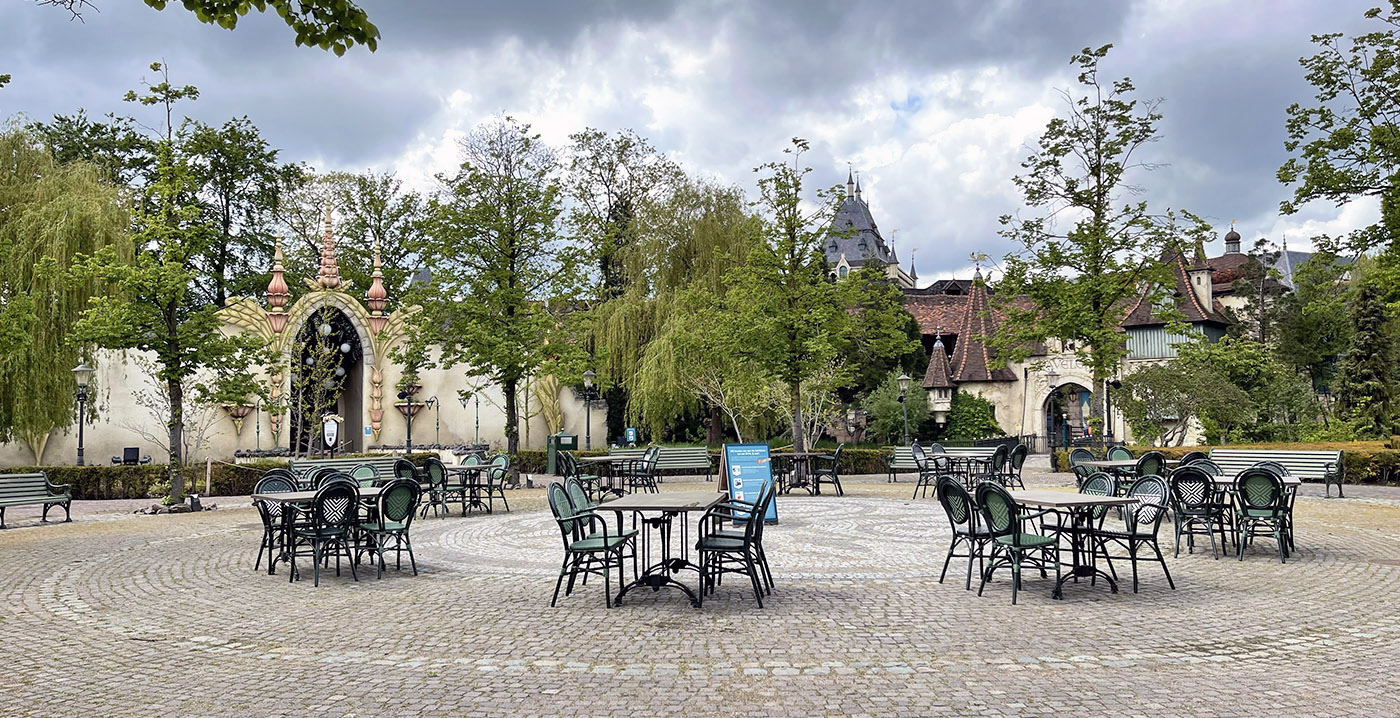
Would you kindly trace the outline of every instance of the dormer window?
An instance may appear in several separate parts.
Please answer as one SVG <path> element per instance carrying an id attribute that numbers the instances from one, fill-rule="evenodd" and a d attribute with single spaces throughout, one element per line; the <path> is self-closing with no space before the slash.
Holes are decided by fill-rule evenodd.
<path id="1" fill-rule="evenodd" d="M 848 267 L 843 265 L 838 268 L 838 273 L 841 278 L 844 278 L 848 276 L 848 271 L 849 271 Z"/>

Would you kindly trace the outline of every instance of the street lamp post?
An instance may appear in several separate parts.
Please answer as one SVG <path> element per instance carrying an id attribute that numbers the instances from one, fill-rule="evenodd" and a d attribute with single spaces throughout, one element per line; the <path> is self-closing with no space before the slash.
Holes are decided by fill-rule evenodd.
<path id="1" fill-rule="evenodd" d="M 585 450 L 591 449 L 591 405 L 594 382 L 597 374 L 590 369 L 583 372 L 585 413 Z"/>
<path id="2" fill-rule="evenodd" d="M 440 437 L 440 404 L 437 396 L 433 396 L 425 400 L 425 407 L 434 410 L 435 414 L 435 446 L 441 446 Z"/>
<path id="3" fill-rule="evenodd" d="M 1060 376 L 1053 366 L 1047 369 L 1044 375 L 1049 392 L 1053 395 L 1057 388 L 1057 383 Z M 1053 415 L 1050 411 L 1047 399 L 1047 424 L 1046 428 L 1047 432 L 1047 441 L 1053 451 L 1053 441 L 1055 437 L 1053 433 Z M 1066 449 L 1068 445 L 1066 442 Z"/>
<path id="4" fill-rule="evenodd" d="M 414 405 L 412 400 L 413 392 L 406 390 L 400 390 L 397 395 L 400 400 L 406 402 L 405 411 L 406 423 L 406 434 L 405 455 L 412 453 L 412 424 L 414 412 Z"/>
<path id="5" fill-rule="evenodd" d="M 76 395 L 79 405 L 77 448 L 77 466 L 85 466 L 84 447 L 85 406 L 88 398 L 88 389 L 94 370 L 82 361 L 78 366 L 72 369 L 76 384 Z"/>
<path id="6" fill-rule="evenodd" d="M 908 390 L 910 385 L 911 379 L 907 374 L 902 373 L 897 380 L 900 392 L 899 401 L 902 405 L 903 419 L 903 444 L 907 445 L 910 444 L 907 406 Z"/>

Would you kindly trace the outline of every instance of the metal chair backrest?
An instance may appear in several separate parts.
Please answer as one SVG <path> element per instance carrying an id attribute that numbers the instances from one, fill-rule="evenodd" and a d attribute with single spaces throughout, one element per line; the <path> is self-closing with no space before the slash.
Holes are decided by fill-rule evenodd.
<path id="1" fill-rule="evenodd" d="M 1095 472 L 1088 475 L 1080 485 L 1078 490 L 1079 494 L 1111 497 L 1117 495 L 1117 479 L 1104 472 Z M 1097 506 L 1090 510 L 1090 515 L 1097 520 L 1104 516 L 1107 511 L 1107 506 Z M 1076 467 L 1087 470 L 1088 467 Z"/>
<path id="2" fill-rule="evenodd" d="M 1282 464 L 1275 461 L 1259 461 L 1249 468 L 1256 468 L 1269 471 L 1280 477 L 1290 476 L 1290 471 Z"/>
<path id="3" fill-rule="evenodd" d="M 480 457 L 476 454 L 468 454 L 463 457 L 458 465 L 465 466 L 475 466 L 480 464 Z"/>
<path id="4" fill-rule="evenodd" d="M 1019 516 L 1020 512 L 1019 507 L 1006 489 L 993 481 L 984 481 L 976 488 L 976 502 L 988 532 L 993 537 L 1013 536 L 1018 538 L 1020 523 Z M 1019 546 L 1019 539 L 1013 539 L 1013 546 Z"/>
<path id="5" fill-rule="evenodd" d="M 296 474 L 288 469 L 282 468 L 275 468 L 264 472 L 262 479 L 275 478 L 283 478 L 291 483 L 294 488 L 298 483 Z"/>
<path id="6" fill-rule="evenodd" d="M 1236 477 L 1235 484 L 1236 493 L 1242 508 L 1255 511 L 1268 510 L 1280 511 L 1284 505 L 1284 489 L 1281 477 L 1271 471 L 1252 467 L 1243 471 Z"/>
<path id="7" fill-rule="evenodd" d="M 491 459 L 490 464 L 491 468 L 489 472 L 491 481 L 500 482 L 504 482 L 509 472 L 510 458 L 508 454 L 498 454 Z"/>
<path id="8" fill-rule="evenodd" d="M 1108 451 L 1107 456 L 1108 460 L 1131 460 L 1134 458 L 1131 452 L 1127 448 L 1120 446 L 1113 446 Z"/>
<path id="9" fill-rule="evenodd" d="M 968 533 L 972 532 L 975 509 L 975 505 L 971 496 L 963 486 L 960 480 L 952 476 L 942 476 L 937 479 L 935 487 L 936 495 L 945 512 L 954 533 L 958 532 L 960 528 Z"/>
<path id="10" fill-rule="evenodd" d="M 359 481 L 361 487 L 372 486 L 378 479 L 378 473 L 374 466 L 366 464 L 362 464 L 353 468 L 348 475 Z"/>
<path id="11" fill-rule="evenodd" d="M 1125 508 L 1125 518 L 1129 519 L 1129 529 L 1143 533 L 1155 534 L 1166 512 L 1169 492 L 1166 480 L 1159 476 L 1150 475 L 1138 479 L 1132 484 L 1126 495 L 1139 501 L 1135 504 Z M 1140 532 L 1140 527 L 1151 524 L 1151 530 L 1144 532 Z"/>
<path id="12" fill-rule="evenodd" d="M 1089 478 L 1096 473 L 1090 467 L 1082 465 L 1076 465 L 1071 467 L 1072 474 L 1074 473 L 1076 481 L 1076 488 L 1081 490 L 1085 482 Z"/>
<path id="13" fill-rule="evenodd" d="M 923 472 L 927 470 L 928 457 L 922 446 L 916 441 L 911 444 L 911 455 L 919 472 Z"/>
<path id="14" fill-rule="evenodd" d="M 552 514 L 560 529 L 563 542 L 566 551 L 571 541 L 579 537 L 581 523 L 578 512 L 574 508 L 563 486 L 557 483 L 550 483 L 547 492 L 547 500 Z"/>
<path id="15" fill-rule="evenodd" d="M 939 443 L 932 443 L 928 448 L 928 453 L 935 454 L 941 454 L 946 453 L 945 447 Z"/>
<path id="16" fill-rule="evenodd" d="M 1208 453 L 1199 450 L 1189 452 L 1181 457 L 1179 465 L 1185 465 L 1193 463 L 1200 460 L 1208 459 Z"/>
<path id="17" fill-rule="evenodd" d="M 358 490 L 359 486 L 358 482 L 347 474 L 337 470 L 328 470 L 318 473 L 315 486 L 318 490 L 332 483 L 346 483 L 354 486 Z"/>
<path id="18" fill-rule="evenodd" d="M 312 525 L 317 528 L 338 528 L 347 529 L 352 527 L 358 519 L 358 486 L 347 475 L 341 474 L 345 480 L 334 477 L 325 482 L 317 491 L 313 499 L 311 517 Z"/>
<path id="19" fill-rule="evenodd" d="M 1011 451 L 1009 457 L 1011 471 L 1019 475 L 1021 472 L 1028 455 L 1029 450 L 1027 446 L 1023 444 L 1018 444 Z"/>
<path id="20" fill-rule="evenodd" d="M 1223 472 L 1219 465 L 1210 458 L 1193 460 L 1190 465 L 1212 476 L 1221 476 Z"/>
<path id="21" fill-rule="evenodd" d="M 255 485 L 253 493 L 288 493 L 296 490 L 296 483 L 294 478 L 290 476 L 290 472 L 278 468 L 265 473 Z"/>
<path id="22" fill-rule="evenodd" d="M 324 478 L 333 473 L 337 473 L 335 469 L 328 467 L 313 467 L 303 475 L 302 485 L 313 489 L 319 487 Z"/>
<path id="23" fill-rule="evenodd" d="M 1215 494 L 1215 484 L 1213 476 L 1195 465 L 1180 465 L 1172 474 L 1170 478 L 1171 504 L 1174 510 L 1179 513 L 1190 513 L 1199 514 L 1210 509 Z"/>
<path id="24" fill-rule="evenodd" d="M 435 457 L 429 457 L 425 460 L 423 468 L 427 478 L 427 482 L 430 487 L 437 490 L 445 489 L 447 481 L 447 473 L 446 468 L 442 461 Z"/>
<path id="25" fill-rule="evenodd" d="M 396 478 L 418 480 L 418 470 L 410 460 L 401 458 L 396 461 L 393 466 L 393 471 Z"/>
<path id="26" fill-rule="evenodd" d="M 1135 473 L 1140 479 L 1149 476 L 1160 476 L 1165 473 L 1165 461 L 1161 453 L 1156 451 L 1148 451 L 1138 457 L 1135 469 Z"/>
<path id="27" fill-rule="evenodd" d="M 414 516 L 421 496 L 421 487 L 417 481 L 406 479 L 393 479 L 383 487 L 377 501 L 377 515 L 375 523 L 382 530 L 389 528 L 391 524 L 401 525 L 403 530 L 407 530 Z"/>
<path id="28" fill-rule="evenodd" d="M 843 441 L 842 443 L 839 443 L 832 455 L 833 459 L 839 464 L 840 457 L 845 445 Z"/>
<path id="29" fill-rule="evenodd" d="M 1091 461 L 1095 458 L 1093 452 L 1083 447 L 1072 449 L 1068 458 L 1071 466 L 1076 465 L 1082 461 Z"/>
<path id="30" fill-rule="evenodd" d="M 588 497 L 586 491 L 581 483 L 577 480 L 571 477 L 564 481 L 564 487 L 566 495 L 575 513 L 579 513 L 593 509 L 595 505 Z"/>
<path id="31" fill-rule="evenodd" d="M 1009 459 L 1009 450 L 1006 444 L 1001 444 L 996 447 L 990 461 L 990 468 L 993 473 L 1004 473 Z"/>

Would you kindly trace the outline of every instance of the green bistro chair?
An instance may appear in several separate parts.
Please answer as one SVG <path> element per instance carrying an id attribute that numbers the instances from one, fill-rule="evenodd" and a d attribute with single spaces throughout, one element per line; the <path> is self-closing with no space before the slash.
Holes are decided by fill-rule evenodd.
<path id="1" fill-rule="evenodd" d="M 1121 446 L 1114 446 L 1108 449 L 1107 456 L 1107 460 L 1120 461 L 1118 460 L 1126 461 L 1135 459 L 1132 452 L 1125 447 Z"/>
<path id="2" fill-rule="evenodd" d="M 939 477 L 936 471 L 932 468 L 929 456 L 923 447 L 916 441 L 911 446 L 911 454 L 917 468 L 918 477 L 914 489 L 912 498 L 919 498 L 921 493 L 926 497 L 928 488 L 934 487 Z"/>
<path id="3" fill-rule="evenodd" d="M 1181 466 L 1188 465 L 1200 460 L 1204 460 L 1208 459 L 1208 455 L 1206 452 L 1195 450 L 1183 455 L 1180 460 L 1178 465 Z"/>
<path id="4" fill-rule="evenodd" d="M 640 458 L 619 462 L 618 467 L 619 476 L 623 485 L 631 492 L 636 492 L 639 488 L 648 492 L 656 493 L 658 489 L 656 478 L 660 449 L 654 445 L 646 448 Z"/>
<path id="5" fill-rule="evenodd" d="M 1138 593 L 1139 583 L 1137 564 L 1141 561 L 1154 561 L 1160 563 L 1170 588 L 1175 588 L 1157 541 L 1158 530 L 1165 514 L 1169 497 L 1167 482 L 1159 476 L 1147 476 L 1134 481 L 1125 496 L 1137 499 L 1137 503 L 1126 507 L 1124 513 L 1124 529 L 1099 529 L 1092 531 L 1099 553 L 1106 559 L 1111 573 L 1117 578 L 1112 562 L 1112 558 L 1129 559 L 1132 567 L 1133 592 Z M 1128 551 L 1128 556 L 1112 556 L 1108 550 L 1109 543 L 1119 546 Z M 1144 545 L 1151 548 L 1155 558 L 1139 556 Z"/>
<path id="6" fill-rule="evenodd" d="M 566 575 L 568 579 L 565 596 L 571 595 L 577 577 L 581 574 L 594 574 L 603 576 L 605 591 L 605 606 L 611 607 L 611 569 L 616 566 L 620 592 L 624 584 L 624 559 L 636 533 L 620 535 L 610 530 L 607 522 L 594 512 L 575 510 L 562 486 L 552 482 L 547 489 L 548 504 L 559 528 L 564 550 L 564 557 L 550 606 L 555 606 Z"/>
<path id="7" fill-rule="evenodd" d="M 1078 465 L 1081 461 L 1091 461 L 1095 459 L 1093 452 L 1088 449 L 1082 447 L 1078 447 L 1071 450 L 1068 456 L 1068 460 L 1071 467 Z"/>
<path id="8" fill-rule="evenodd" d="M 1002 444 L 997 446 L 992 455 L 986 459 L 973 459 L 971 463 L 974 467 L 971 476 L 973 482 L 988 481 L 995 481 L 1005 486 L 1005 474 L 1009 459 L 1009 451 L 1006 445 Z"/>
<path id="9" fill-rule="evenodd" d="M 1161 477 L 1167 475 L 1165 461 L 1161 453 L 1156 451 L 1149 451 L 1143 453 L 1137 460 L 1136 466 L 1131 474 L 1123 473 L 1118 474 L 1120 484 L 1119 489 L 1120 494 L 1127 495 L 1129 488 L 1139 479 L 1151 476 Z"/>
<path id="10" fill-rule="evenodd" d="M 430 509 L 440 518 L 445 518 L 448 512 L 447 497 L 448 491 L 446 466 L 437 457 L 430 457 L 425 460 L 421 473 L 426 477 L 428 501 L 422 504 L 421 511 L 424 518 Z M 405 477 L 398 480 L 410 480 Z"/>
<path id="11" fill-rule="evenodd" d="M 695 547 L 700 559 L 701 586 L 697 598 L 697 606 L 702 605 L 705 594 L 713 592 L 722 573 L 743 573 L 750 579 L 758 608 L 763 608 L 763 595 L 768 591 L 769 579 L 765 573 L 761 550 L 761 537 L 765 523 L 764 516 L 776 492 L 776 486 L 771 483 L 756 502 L 723 502 L 707 510 L 700 520 L 701 535 Z M 743 521 L 742 531 L 718 531 L 721 523 Z"/>
<path id="12" fill-rule="evenodd" d="M 968 558 L 965 590 L 970 590 L 973 560 L 977 560 L 979 576 L 984 570 L 985 545 L 993 538 L 988 532 L 978 526 L 976 507 L 971 496 L 963 486 L 961 480 L 955 476 L 947 475 L 937 479 L 935 493 L 950 523 L 952 534 L 939 582 L 943 583 L 951 558 Z M 966 545 L 966 554 L 955 553 L 959 545 Z"/>
<path id="13" fill-rule="evenodd" d="M 274 502 L 254 501 L 263 524 L 264 530 L 255 564 L 255 571 L 259 569 L 261 559 L 265 552 L 269 560 L 269 573 L 273 568 L 273 563 L 276 559 L 276 551 L 282 549 L 283 525 L 282 527 L 284 505 Z M 253 494 L 290 493 L 296 490 L 295 480 L 288 471 L 286 476 L 272 473 L 280 470 L 274 469 L 268 472 L 258 481 L 253 490 Z"/>
<path id="14" fill-rule="evenodd" d="M 1210 539 L 1214 559 L 1219 559 L 1215 535 L 1218 529 L 1222 547 L 1226 542 L 1225 510 L 1216 499 L 1215 481 L 1211 475 L 1193 465 L 1180 465 L 1172 474 L 1170 481 L 1175 540 L 1175 556 L 1179 556 L 1182 534 L 1187 537 L 1188 552 L 1194 553 L 1194 536 L 1204 534 Z"/>
<path id="15" fill-rule="evenodd" d="M 314 586 L 319 586 L 319 573 L 323 558 L 329 556 L 326 551 L 333 551 L 336 558 L 336 574 L 340 575 L 340 556 L 344 555 L 349 563 L 352 576 L 358 581 L 355 564 L 350 545 L 359 516 L 358 485 L 342 473 L 344 480 L 335 477 L 327 481 L 318 489 L 309 509 L 309 522 L 292 530 L 293 549 L 289 581 L 294 581 L 300 577 L 295 558 L 299 555 L 304 556 L 309 555 L 313 558 Z M 298 545 L 306 548 L 300 554 L 296 550 Z"/>
<path id="16" fill-rule="evenodd" d="M 467 514 L 470 489 L 472 478 L 469 472 L 449 473 L 443 494 L 444 505 L 450 504 L 453 499 L 458 500 L 462 516 Z M 463 456 L 458 467 L 469 467 L 479 465 L 479 458 L 474 454 Z"/>
<path id="17" fill-rule="evenodd" d="M 399 458 L 394 462 L 393 471 L 395 478 L 406 479 L 420 481 L 419 470 L 410 460 L 403 458 Z"/>
<path id="18" fill-rule="evenodd" d="M 376 500 L 371 520 L 360 522 L 359 530 L 366 543 L 358 550 L 357 559 L 365 552 L 377 554 L 376 579 L 380 578 L 385 567 L 384 556 L 386 550 L 393 550 L 396 558 L 396 570 L 401 569 L 401 559 L 404 552 L 408 553 L 413 574 L 417 575 L 416 564 L 409 536 L 409 528 L 417 510 L 422 489 L 418 482 L 404 479 L 394 479 L 384 486 Z"/>
<path id="19" fill-rule="evenodd" d="M 1082 489 L 1084 482 L 1096 473 L 1090 467 L 1082 465 L 1075 465 L 1070 468 L 1075 477 L 1076 487 L 1077 490 Z"/>
<path id="20" fill-rule="evenodd" d="M 1106 472 L 1096 472 L 1088 473 L 1088 467 L 1079 466 L 1075 469 L 1085 471 L 1087 475 L 1078 485 L 1077 492 L 1083 495 L 1102 496 L 1117 496 L 1117 480 Z M 1057 523 L 1042 523 L 1042 530 L 1059 534 L 1068 531 L 1089 532 L 1102 526 L 1108 507 L 1098 506 L 1089 510 L 1088 514 L 1090 521 L 1088 526 L 1068 525 L 1061 522 L 1063 517 L 1060 513 L 1046 512 L 1046 516 L 1056 517 Z"/>
<path id="21" fill-rule="evenodd" d="M 1028 456 L 1029 450 L 1025 444 L 1018 444 L 1009 453 L 1008 462 L 1003 481 L 1005 486 L 1025 489 L 1022 476 L 1024 464 Z"/>
<path id="22" fill-rule="evenodd" d="M 350 477 L 356 480 L 361 488 L 367 488 L 372 487 L 378 482 L 379 478 L 377 470 L 371 465 L 364 464 L 354 467 L 349 473 Z"/>
<path id="23" fill-rule="evenodd" d="M 485 498 L 487 513 L 494 513 L 494 501 L 497 496 L 503 503 L 506 513 L 510 511 L 505 491 L 505 484 L 509 477 L 510 465 L 510 457 L 505 454 L 498 454 L 490 460 L 490 468 L 480 473 L 484 478 L 484 482 L 481 486 Z"/>
<path id="24" fill-rule="evenodd" d="M 1020 585 L 1022 564 L 1028 562 L 1039 569 L 1044 576 L 1046 566 L 1054 563 L 1057 586 L 1060 578 L 1060 566 L 1057 553 L 1056 538 L 1024 532 L 1023 510 L 1003 486 L 987 480 L 977 486 L 976 497 L 985 528 L 990 538 L 989 562 L 982 574 L 978 595 L 980 596 L 997 569 L 1009 567 L 1012 572 L 1012 605 L 1016 604 Z"/>
<path id="25" fill-rule="evenodd" d="M 834 486 L 837 496 L 843 496 L 844 493 L 840 478 L 840 459 L 845 443 L 840 443 L 832 454 L 815 456 L 811 460 L 811 474 L 810 478 L 815 488 L 815 493 L 820 494 L 822 483 L 830 484 Z"/>
<path id="26" fill-rule="evenodd" d="M 763 519 L 766 515 L 768 504 L 776 500 L 777 486 L 775 482 L 768 492 L 760 496 L 758 502 L 750 502 L 734 499 L 730 499 L 715 506 L 732 510 L 742 521 L 748 517 L 756 516 L 760 517 L 754 536 L 754 547 L 766 593 L 771 593 L 774 584 L 763 541 L 765 527 Z M 744 531 L 740 529 L 723 529 L 716 526 L 711 534 L 722 538 L 739 539 L 744 538 Z"/>
<path id="27" fill-rule="evenodd" d="M 1286 536 L 1286 494 L 1281 478 L 1271 471 L 1252 467 L 1241 472 L 1235 482 L 1238 559 L 1242 561 L 1245 546 L 1256 536 L 1271 534 L 1277 543 L 1280 562 L 1285 564 L 1288 552 Z"/>
<path id="28" fill-rule="evenodd" d="M 602 494 L 601 482 L 603 478 L 597 474 L 585 473 L 582 465 L 574 454 L 566 451 L 561 451 L 560 456 L 563 461 L 564 476 L 575 480 L 584 488 L 589 499 L 593 501 L 599 500 Z"/>

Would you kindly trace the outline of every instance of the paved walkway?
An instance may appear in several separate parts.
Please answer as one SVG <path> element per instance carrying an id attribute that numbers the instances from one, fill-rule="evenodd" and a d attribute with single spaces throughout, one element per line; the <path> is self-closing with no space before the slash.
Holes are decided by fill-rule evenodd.
<path id="1" fill-rule="evenodd" d="M 42 525 L 16 512 L 11 530 L 1 533 L 0 663 L 8 668 L 0 689 L 0 713 L 18 716 L 265 716 L 658 715 L 679 710 L 701 715 L 1190 715 L 1378 715 L 1392 712 L 1394 697 L 1383 684 L 1400 670 L 1400 614 L 1390 608 L 1400 581 L 1400 503 L 1392 490 L 1354 500 L 1299 499 L 1298 554 L 1281 566 L 1265 540 L 1241 562 L 1196 554 L 1168 560 L 1178 590 L 1170 591 L 1157 566 L 1144 567 L 1141 594 L 1071 585 L 1063 602 L 1049 599 L 1050 582 L 1030 575 L 1014 608 L 1006 579 L 991 584 L 982 598 L 963 589 L 957 560 L 946 584 L 937 583 L 949 530 L 935 500 L 909 500 L 912 485 L 871 478 L 850 480 L 846 497 L 781 497 L 780 523 L 767 533 L 778 588 L 759 611 L 741 581 L 729 581 L 697 612 L 675 592 L 631 593 L 623 606 L 607 610 L 596 582 L 548 608 L 560 551 L 540 490 L 511 492 L 512 514 L 422 520 L 413 526 L 420 574 L 330 578 L 318 588 L 251 570 L 260 528 L 255 511 L 227 507 L 195 515 L 149 517 L 80 508 L 73 523 Z M 1047 475 L 1032 484 L 1066 484 L 1067 476 Z M 667 481 L 663 489 L 695 489 L 697 484 Z"/>

